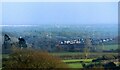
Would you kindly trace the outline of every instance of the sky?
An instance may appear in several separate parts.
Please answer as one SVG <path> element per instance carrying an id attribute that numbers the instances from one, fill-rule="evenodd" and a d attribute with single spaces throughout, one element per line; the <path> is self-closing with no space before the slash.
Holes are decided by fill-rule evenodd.
<path id="1" fill-rule="evenodd" d="M 3 25 L 30 25 L 47 24 L 117 24 L 118 22 L 118 3 L 116 2 L 4 2 L 6 3 L 2 3 L 2 19 Z"/>
<path id="2" fill-rule="evenodd" d="M 1 0 L 1 2 L 118 2 L 120 0 Z"/>

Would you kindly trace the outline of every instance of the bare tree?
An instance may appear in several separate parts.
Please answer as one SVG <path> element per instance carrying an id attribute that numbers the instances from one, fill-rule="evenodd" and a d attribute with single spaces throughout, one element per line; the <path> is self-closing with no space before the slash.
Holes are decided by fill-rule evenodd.
<path id="1" fill-rule="evenodd" d="M 85 55 L 86 60 L 87 59 L 89 54 L 90 54 L 90 51 L 92 47 L 92 44 L 90 38 L 86 38 L 84 43 L 85 43 L 84 53 Z"/>

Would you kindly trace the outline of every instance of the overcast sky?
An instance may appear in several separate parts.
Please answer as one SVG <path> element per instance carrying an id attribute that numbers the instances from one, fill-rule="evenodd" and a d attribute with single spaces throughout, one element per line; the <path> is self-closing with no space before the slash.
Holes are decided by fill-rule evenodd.
<path id="1" fill-rule="evenodd" d="M 117 24 L 118 22 L 118 3 L 116 2 L 81 2 L 77 3 L 73 2 L 66 3 L 60 2 L 53 2 L 46 3 L 38 2 L 7 2 L 2 4 L 2 14 L 3 24 L 6 25 L 22 25 L 41 24 Z"/>

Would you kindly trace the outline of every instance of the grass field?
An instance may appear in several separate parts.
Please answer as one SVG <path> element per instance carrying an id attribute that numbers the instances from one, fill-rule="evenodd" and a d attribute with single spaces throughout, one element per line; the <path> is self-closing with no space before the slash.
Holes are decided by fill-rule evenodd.
<path id="1" fill-rule="evenodd" d="M 9 58 L 9 55 L 7 54 L 0 54 L 0 58 Z"/>
<path id="2" fill-rule="evenodd" d="M 69 55 L 83 55 L 85 53 L 83 52 L 57 52 L 53 53 L 49 53 L 52 55 L 58 56 Z M 112 53 L 114 52 L 109 53 L 111 52 L 107 53 L 95 52 L 90 52 L 90 54 L 97 55 L 115 55 L 116 54 L 117 55 L 119 53 Z"/>
<path id="3" fill-rule="evenodd" d="M 116 50 L 118 47 L 118 45 L 104 45 L 103 48 L 105 50 L 112 50 L 110 49 Z"/>
<path id="4" fill-rule="evenodd" d="M 63 60 L 63 62 L 72 62 L 70 63 L 75 62 L 81 62 L 79 61 L 88 62 L 92 62 L 93 59 L 72 59 L 70 60 Z"/>
<path id="5" fill-rule="evenodd" d="M 49 53 L 56 56 L 58 56 L 71 55 L 84 55 L 84 52 L 56 52 L 54 53 Z M 116 44 L 112 44 L 114 45 L 108 45 L 98 46 L 100 47 L 104 50 L 113 50 L 111 49 L 115 50 L 118 49 L 118 45 Z M 89 52 L 90 54 L 95 55 L 101 56 L 102 55 L 118 55 L 118 53 L 108 52 L 109 53 L 105 52 L 101 53 L 103 52 Z"/>
<path id="6" fill-rule="evenodd" d="M 80 63 L 72 63 L 67 65 L 71 68 L 83 68 L 82 64 Z"/>
<path id="7" fill-rule="evenodd" d="M 83 68 L 82 63 L 82 62 L 87 63 L 91 63 L 93 59 L 73 59 L 71 60 L 63 60 L 63 62 L 67 63 L 70 68 Z"/>

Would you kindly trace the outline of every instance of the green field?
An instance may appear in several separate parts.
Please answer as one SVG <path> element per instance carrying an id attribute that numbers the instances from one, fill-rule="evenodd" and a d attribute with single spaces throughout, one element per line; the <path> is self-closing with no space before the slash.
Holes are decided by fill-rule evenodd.
<path id="1" fill-rule="evenodd" d="M 118 45 L 104 45 L 103 48 L 105 50 L 112 50 L 110 49 L 116 50 L 118 47 Z"/>
<path id="2" fill-rule="evenodd" d="M 63 62 L 81 62 L 79 61 L 88 62 L 92 62 L 93 59 L 73 59 L 69 60 L 63 60 Z"/>
<path id="3" fill-rule="evenodd" d="M 83 68 L 82 64 L 80 63 L 72 63 L 67 65 L 71 68 Z"/>
<path id="4" fill-rule="evenodd" d="M 91 63 L 93 59 L 73 59 L 71 60 L 61 60 L 66 63 L 67 63 L 70 68 L 83 68 L 82 63 L 82 62 L 87 63 Z"/>
<path id="5" fill-rule="evenodd" d="M 65 55 L 70 56 L 75 55 L 73 56 L 78 55 L 82 55 L 80 56 L 84 55 L 84 52 L 56 52 L 54 53 L 50 53 L 51 55 L 58 56 L 67 56 Z M 89 52 L 90 55 L 95 55 L 99 56 L 106 55 L 118 55 L 118 53 L 108 52 Z M 118 49 L 118 45 L 116 44 L 112 44 L 114 45 L 107 45 L 99 46 L 101 49 L 106 50 L 113 50 L 111 49 L 115 50 Z"/>
<path id="6" fill-rule="evenodd" d="M 9 55 L 7 54 L 0 54 L 0 58 L 9 58 Z"/>
<path id="7" fill-rule="evenodd" d="M 70 55 L 83 55 L 85 53 L 83 52 L 57 52 L 53 53 L 49 53 L 52 55 L 57 56 Z M 118 53 L 109 52 L 109 53 L 96 52 L 90 52 L 90 54 L 97 55 L 117 55 Z"/>

